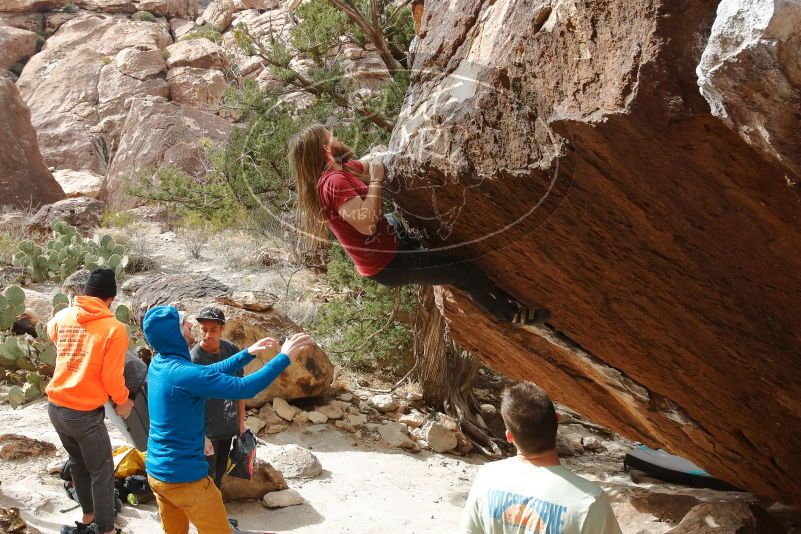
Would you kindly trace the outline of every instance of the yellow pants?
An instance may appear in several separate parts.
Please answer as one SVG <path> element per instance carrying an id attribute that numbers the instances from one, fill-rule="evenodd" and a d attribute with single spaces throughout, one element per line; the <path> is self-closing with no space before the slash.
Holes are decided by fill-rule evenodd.
<path id="1" fill-rule="evenodd" d="M 189 521 L 195 525 L 199 534 L 230 534 L 232 530 L 228 522 L 226 513 L 221 494 L 210 477 L 188 483 L 172 483 L 162 482 L 148 475 L 148 480 L 158 503 L 160 517 L 163 529 L 166 534 L 187 534 L 189 530 Z"/>

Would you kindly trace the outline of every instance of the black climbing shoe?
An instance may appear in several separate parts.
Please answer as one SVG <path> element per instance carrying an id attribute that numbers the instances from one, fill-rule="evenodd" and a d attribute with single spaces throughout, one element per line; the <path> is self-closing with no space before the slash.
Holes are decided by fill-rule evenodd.
<path id="1" fill-rule="evenodd" d="M 548 310 L 540 308 L 528 308 L 520 304 L 518 310 L 516 313 L 513 320 L 514 323 L 521 326 L 532 325 L 541 325 L 548 321 L 551 315 Z"/>
<path id="2" fill-rule="evenodd" d="M 61 526 L 61 534 L 90 534 L 92 531 L 89 530 L 90 526 L 89 524 L 85 524 L 76 521 L 75 524 L 77 526 Z"/>

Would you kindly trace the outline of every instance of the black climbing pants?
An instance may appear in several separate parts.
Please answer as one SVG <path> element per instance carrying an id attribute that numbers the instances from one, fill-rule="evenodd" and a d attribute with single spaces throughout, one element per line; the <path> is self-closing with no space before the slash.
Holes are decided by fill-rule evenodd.
<path id="1" fill-rule="evenodd" d="M 411 284 L 428 285 L 450 285 L 464 291 L 480 306 L 497 320 L 504 321 L 511 321 L 517 307 L 511 296 L 493 284 L 479 268 L 472 263 L 427 250 L 418 246 L 411 240 L 402 239 L 400 249 L 394 258 L 383 270 L 369 278 L 384 286 L 394 287 Z"/>
<path id="2" fill-rule="evenodd" d="M 232 438 L 211 440 L 214 452 L 214 454 L 206 457 L 209 467 L 209 475 L 213 480 L 218 489 L 221 489 L 221 484 L 222 478 L 225 473 L 227 468 L 229 455 L 232 443 Z"/>
<path id="3" fill-rule="evenodd" d="M 105 413 L 103 407 L 88 411 L 78 411 L 50 403 L 48 407 L 48 415 L 64 447 L 68 453 L 71 461 L 70 471 L 80 505 L 84 514 L 95 514 L 94 521 L 102 532 L 108 532 L 114 528 L 115 507 L 114 478 L 114 471 L 110 439 L 104 421 Z"/>

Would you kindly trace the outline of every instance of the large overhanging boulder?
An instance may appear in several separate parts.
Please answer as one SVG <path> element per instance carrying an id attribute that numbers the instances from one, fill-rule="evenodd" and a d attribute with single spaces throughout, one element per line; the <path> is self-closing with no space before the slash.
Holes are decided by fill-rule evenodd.
<path id="1" fill-rule="evenodd" d="M 428 1 L 424 7 L 414 51 L 412 82 L 392 142 L 388 186 L 405 217 L 431 247 L 447 246 L 447 253 L 474 260 L 499 284 L 526 304 L 548 307 L 553 315 L 546 328 L 528 331 L 494 323 L 463 294 L 444 290 L 438 296 L 454 338 L 510 377 L 537 381 L 555 398 L 624 435 L 687 457 L 723 479 L 786 503 L 801 505 L 801 396 L 801 277 L 801 196 L 795 184 L 799 167 L 797 69 L 774 70 L 799 55 L 797 24 L 787 32 L 781 22 L 798 19 L 799 3 L 742 0 L 741 17 L 762 17 L 729 55 L 712 53 L 732 44 L 717 36 L 732 23 L 730 1 L 718 18 L 717 3 L 700 0 L 510 1 Z M 752 68 L 761 46 L 765 61 Z M 695 69 L 702 65 L 704 95 Z"/>

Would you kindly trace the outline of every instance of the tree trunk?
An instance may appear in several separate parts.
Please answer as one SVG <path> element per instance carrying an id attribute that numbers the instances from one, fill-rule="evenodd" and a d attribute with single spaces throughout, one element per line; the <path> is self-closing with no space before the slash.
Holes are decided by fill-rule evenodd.
<path id="1" fill-rule="evenodd" d="M 417 296 L 418 303 L 414 327 L 414 350 L 425 400 L 456 419 L 464 431 L 484 454 L 493 458 L 500 457 L 501 452 L 498 446 L 489 435 L 487 427 L 474 415 L 478 409 L 478 404 L 473 396 L 472 387 L 480 368 L 480 361 L 473 354 L 458 347 L 450 338 L 447 332 L 447 325 L 435 303 L 433 286 L 419 286 Z"/>

